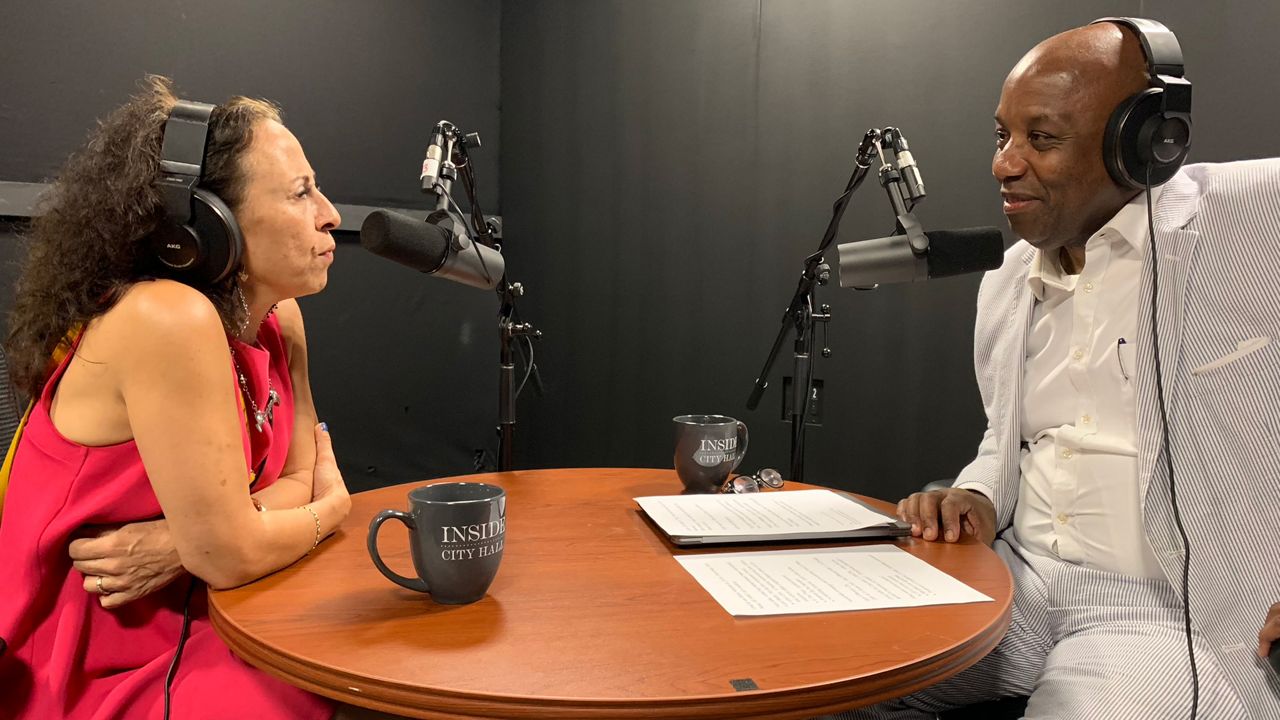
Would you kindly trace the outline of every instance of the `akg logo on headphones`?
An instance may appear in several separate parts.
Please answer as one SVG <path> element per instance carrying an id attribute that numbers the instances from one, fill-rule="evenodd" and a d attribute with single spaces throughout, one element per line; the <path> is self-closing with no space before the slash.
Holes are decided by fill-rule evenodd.
<path id="1" fill-rule="evenodd" d="M 182 245 L 178 243 L 166 243 L 165 248 L 171 250 L 182 250 Z"/>

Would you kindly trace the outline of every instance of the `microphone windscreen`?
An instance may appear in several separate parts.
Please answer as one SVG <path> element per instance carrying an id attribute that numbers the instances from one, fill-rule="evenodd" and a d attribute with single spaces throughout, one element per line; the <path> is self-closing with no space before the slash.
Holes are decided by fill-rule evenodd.
<path id="1" fill-rule="evenodd" d="M 1004 243 L 1001 231 L 994 227 L 983 227 L 925 232 L 929 242 L 927 261 L 929 279 L 997 269 L 1003 263 Z"/>
<path id="2" fill-rule="evenodd" d="M 360 231 L 360 245 L 370 252 L 424 273 L 432 273 L 439 269 L 447 259 L 450 240 L 447 232 L 435 225 L 397 213 L 380 209 L 372 212 L 365 218 Z"/>

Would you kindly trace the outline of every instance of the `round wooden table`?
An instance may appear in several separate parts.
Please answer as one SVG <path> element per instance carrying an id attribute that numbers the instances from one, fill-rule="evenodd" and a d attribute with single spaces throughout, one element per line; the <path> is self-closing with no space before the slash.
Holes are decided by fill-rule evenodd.
<path id="1" fill-rule="evenodd" d="M 300 563 L 241 588 L 210 593 L 209 614 L 218 633 L 238 656 L 287 682 L 351 704 L 417 718 L 801 718 L 867 704 L 922 689 L 973 664 L 997 644 L 1009 624 L 1012 591 L 1009 573 L 995 553 L 977 542 L 931 543 L 907 537 L 896 544 L 990 597 L 996 602 L 887 610 L 745 618 L 731 617 L 672 557 L 726 549 L 676 549 L 645 518 L 632 497 L 677 493 L 681 485 L 671 469 L 560 469 L 466 476 L 467 480 L 498 484 L 508 491 L 508 521 L 503 563 L 486 597 L 468 606 L 445 606 L 389 582 L 374 567 L 364 546 L 369 521 L 382 508 L 406 509 L 409 484 L 357 494 L 344 526 Z M 390 522 L 383 527 L 380 548 L 390 567 L 411 576 L 407 529 Z"/>

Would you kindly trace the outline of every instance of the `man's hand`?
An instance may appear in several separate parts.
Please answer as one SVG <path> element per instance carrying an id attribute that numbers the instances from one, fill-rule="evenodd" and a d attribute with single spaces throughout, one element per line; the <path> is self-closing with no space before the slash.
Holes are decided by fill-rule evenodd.
<path id="1" fill-rule="evenodd" d="M 1274 643 L 1280 642 L 1280 601 L 1271 606 L 1259 634 L 1258 656 L 1266 660 Z"/>
<path id="2" fill-rule="evenodd" d="M 84 575 L 84 590 L 97 596 L 102 607 L 112 609 L 136 600 L 167 585 L 184 572 L 165 519 L 96 529 L 89 535 L 72 541 L 69 546 L 69 553 L 75 569 Z"/>
<path id="3" fill-rule="evenodd" d="M 995 510 L 992 502 L 980 493 L 960 489 L 950 488 L 943 490 L 915 493 L 898 503 L 897 514 L 902 520 L 911 524 L 912 535 L 931 541 L 942 540 L 954 542 L 960 539 L 962 533 L 975 537 L 989 546 L 995 539 Z"/>

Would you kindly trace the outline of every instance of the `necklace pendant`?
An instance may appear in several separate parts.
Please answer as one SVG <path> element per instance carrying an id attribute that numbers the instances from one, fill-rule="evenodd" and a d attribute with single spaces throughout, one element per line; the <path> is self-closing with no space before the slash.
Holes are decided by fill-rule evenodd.
<path id="1" fill-rule="evenodd" d="M 260 432 L 262 431 L 264 423 L 268 422 L 267 412 L 259 411 L 254 412 L 255 429 Z"/>
<path id="2" fill-rule="evenodd" d="M 277 391 L 273 388 L 269 388 L 268 398 L 266 402 L 265 413 L 268 422 L 273 421 L 274 407 L 280 404 L 280 400 Z"/>

